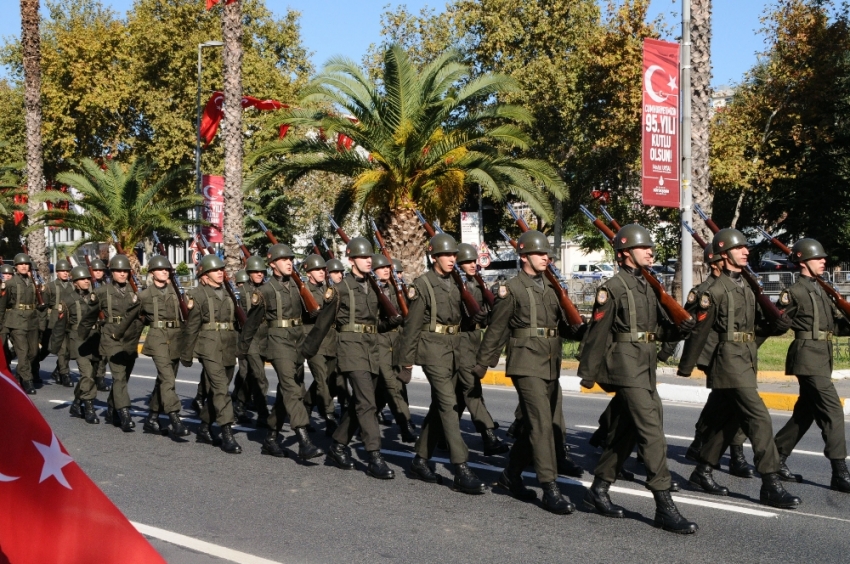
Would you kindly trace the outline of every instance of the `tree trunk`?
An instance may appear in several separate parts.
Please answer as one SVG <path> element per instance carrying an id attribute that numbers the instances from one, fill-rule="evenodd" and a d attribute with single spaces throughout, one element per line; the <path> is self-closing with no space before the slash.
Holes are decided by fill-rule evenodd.
<path id="1" fill-rule="evenodd" d="M 241 1 L 224 4 L 222 18 L 224 49 L 223 59 L 224 101 L 224 120 L 222 134 L 224 149 L 224 174 L 225 178 L 223 230 L 226 268 L 229 276 L 233 276 L 241 266 L 241 254 L 234 236 L 243 236 L 243 220 L 244 214 L 242 184 L 243 147 L 242 130 L 242 77 L 241 73 L 242 51 L 242 28 Z"/>
<path id="2" fill-rule="evenodd" d="M 692 93 L 691 97 L 692 113 L 691 129 L 692 135 L 692 177 L 691 184 L 694 203 L 699 205 L 707 214 L 711 214 L 713 199 L 709 175 L 709 136 L 711 91 L 711 62 L 710 57 L 712 0 L 691 0 L 691 81 Z M 694 285 L 705 279 L 705 270 L 703 266 L 703 251 L 694 240 L 693 245 Z M 697 220 L 695 227 L 707 242 L 712 240 L 712 234 L 701 221 Z"/>
<path id="3" fill-rule="evenodd" d="M 379 217 L 379 228 L 384 236 L 387 247 L 392 257 L 401 260 L 404 266 L 405 279 L 409 283 L 425 271 L 425 253 L 428 241 L 428 236 L 415 214 L 411 209 L 398 208 L 384 213 Z"/>
<path id="4" fill-rule="evenodd" d="M 27 211 L 27 220 L 31 227 L 32 219 L 42 207 L 36 200 L 35 195 L 44 190 L 45 185 L 41 131 L 42 119 L 42 112 L 40 96 L 41 81 L 40 74 L 40 63 L 39 0 L 21 0 L 21 12 L 23 63 L 25 79 L 25 90 L 24 94 L 26 133 L 26 171 L 28 198 Z M 27 236 L 28 251 L 43 278 L 47 279 L 49 271 L 44 229 L 36 229 Z"/>

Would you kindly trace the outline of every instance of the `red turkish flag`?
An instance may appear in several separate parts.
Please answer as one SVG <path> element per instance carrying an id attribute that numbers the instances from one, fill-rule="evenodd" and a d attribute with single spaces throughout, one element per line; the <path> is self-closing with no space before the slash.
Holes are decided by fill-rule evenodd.
<path id="1" fill-rule="evenodd" d="M 13 197 L 14 203 L 19 206 L 25 206 L 28 202 L 28 194 L 18 194 Z M 18 226 L 27 214 L 23 211 L 19 210 L 13 212 L 14 224 Z"/>
<path id="2" fill-rule="evenodd" d="M 206 10 L 210 10 L 210 9 L 221 1 L 222 0 L 206 0 Z M 229 4 L 237 0 L 226 0 L 225 4 Z"/>
<path id="3" fill-rule="evenodd" d="M 217 91 L 212 94 L 205 107 L 201 121 L 200 132 L 201 139 L 205 142 L 204 148 L 208 147 L 217 133 L 218 128 L 223 116 L 223 110 L 224 96 L 223 92 Z M 278 101 L 269 99 L 263 100 L 250 96 L 242 96 L 241 103 L 242 108 L 254 107 L 259 110 L 269 111 L 284 108 L 289 108 L 289 106 Z M 289 127 L 281 126 L 280 133 L 280 139 L 284 138 Z"/>
<path id="4" fill-rule="evenodd" d="M 38 410 L 7 369 L 4 352 L 0 346 L 0 428 L 7 430 L 3 434 L 3 455 L 0 459 L 0 563 L 89 564 L 95 562 L 121 562 L 125 564 L 166 564 L 164 560 L 118 509 L 70 457 Z"/>

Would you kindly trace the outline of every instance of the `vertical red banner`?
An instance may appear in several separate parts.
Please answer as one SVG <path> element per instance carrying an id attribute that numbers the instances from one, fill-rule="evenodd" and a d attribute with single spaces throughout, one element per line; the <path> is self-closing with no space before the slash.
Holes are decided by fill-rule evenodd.
<path id="1" fill-rule="evenodd" d="M 679 132 L 679 44 L 651 39 L 645 39 L 643 49 L 642 140 L 642 200 L 644 205 L 679 208 L 680 204 L 680 194 L 679 173 L 680 169 Z"/>
<path id="2" fill-rule="evenodd" d="M 222 231 L 223 227 L 224 183 L 224 177 L 220 176 L 206 175 L 202 175 L 202 191 L 204 200 L 204 204 L 202 218 L 211 224 L 202 228 L 202 232 L 210 243 L 224 243 Z"/>

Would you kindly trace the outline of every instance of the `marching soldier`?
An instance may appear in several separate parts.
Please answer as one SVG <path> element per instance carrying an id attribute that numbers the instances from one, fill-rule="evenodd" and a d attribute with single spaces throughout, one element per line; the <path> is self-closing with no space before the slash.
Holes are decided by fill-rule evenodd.
<path id="1" fill-rule="evenodd" d="M 347 409 L 348 403 L 350 400 L 350 394 L 344 377 L 339 369 L 339 363 L 337 363 L 336 368 L 334 372 L 329 379 L 329 386 L 331 395 L 337 398 L 340 408 L 340 417 Z M 333 258 L 326 261 L 326 270 L 328 274 L 328 285 L 331 286 L 341 283 L 345 272 L 345 267 L 339 259 Z"/>
<path id="2" fill-rule="evenodd" d="M 241 336 L 240 351 L 248 351 L 260 325 L 268 326 L 266 354 L 278 377 L 277 395 L 274 406 L 268 419 L 269 431 L 262 447 L 262 453 L 278 457 L 286 456 L 278 443 L 278 437 L 287 414 L 299 444 L 299 457 L 306 460 L 322 456 L 325 452 L 313 444 L 308 435 L 309 416 L 304 405 L 303 367 L 304 359 L 297 348 L 304 336 L 303 319 L 305 312 L 297 286 L 290 278 L 298 275 L 293 268 L 294 254 L 288 245 L 278 243 L 269 248 L 266 259 L 274 274 L 269 281 L 255 290 L 251 297 L 251 308 L 248 319 Z"/>
<path id="3" fill-rule="evenodd" d="M 433 260 L 433 269 L 417 278 L 408 289 L 410 306 L 399 348 L 399 365 L 405 369 L 412 369 L 413 362 L 421 366 L 431 386 L 432 400 L 415 447 L 416 454 L 410 468 L 414 477 L 433 484 L 438 478 L 427 463 L 441 438 L 445 438 L 455 473 L 453 489 L 470 494 L 479 494 L 485 492 L 485 485 L 468 466 L 468 449 L 462 438 L 459 423 L 459 409 L 456 392 L 466 338 L 460 334 L 462 318 L 460 290 L 450 276 L 456 265 L 458 249 L 455 239 L 446 233 L 439 233 L 430 239 L 428 250 Z M 487 314 L 481 311 L 471 322 L 482 323 Z"/>
<path id="4" fill-rule="evenodd" d="M 542 489 L 544 508 L 556 514 L 571 514 L 576 507 L 560 492 L 556 482 L 558 471 L 558 446 L 563 446 L 564 436 L 563 419 L 558 417 L 561 406 L 560 377 L 562 337 L 579 339 L 585 326 L 571 327 L 567 325 L 556 294 L 543 274 L 547 268 L 549 244 L 546 236 L 538 231 L 531 230 L 522 234 L 517 243 L 521 264 L 520 273 L 497 289 L 498 298 L 471 372 L 478 379 L 483 377 L 488 366 L 496 366 L 503 347 L 507 344 L 508 363 L 505 370 L 518 393 L 522 417 L 516 431 L 516 441 L 511 449 L 507 467 L 499 477 L 498 484 L 519 499 L 534 500 L 537 495 L 522 484 L 522 471 L 532 462 Z"/>
<path id="5" fill-rule="evenodd" d="M 788 350 L 786 361 L 786 374 L 795 375 L 799 382 L 800 392 L 791 417 L 785 425 L 776 435 L 775 442 L 780 458 L 780 478 L 790 481 L 798 478 L 786 467 L 786 460 L 814 421 L 820 429 L 825 443 L 824 453 L 832 467 L 831 489 L 850 494 L 850 477 L 845 460 L 847 456 L 843 407 L 831 379 L 833 364 L 833 336 L 850 334 L 850 325 L 840 314 L 816 280 L 825 271 L 827 255 L 821 244 L 813 239 L 806 238 L 796 242 L 792 249 L 791 260 L 799 266 L 801 275 L 795 284 L 781 293 L 778 305 L 791 320 L 795 338 Z"/>
<path id="6" fill-rule="evenodd" d="M 95 380 L 98 391 L 107 392 L 111 391 L 111 385 L 107 383 L 105 378 L 106 362 L 96 350 L 92 360 L 95 367 Z M 106 264 L 99 258 L 91 259 L 91 275 L 94 280 L 94 286 L 90 289 L 93 291 L 105 284 L 109 282 L 106 270 Z M 100 339 L 100 325 L 98 322 L 93 329 L 93 335 L 95 339 Z"/>
<path id="7" fill-rule="evenodd" d="M 246 355 L 241 355 L 237 357 L 238 363 L 238 367 L 234 378 L 233 389 L 231 393 L 231 400 L 235 418 L 240 422 L 247 422 L 251 420 L 251 414 L 246 412 L 248 400 L 245 390 L 247 386 L 246 382 L 250 376 L 250 372 Z M 247 312 L 249 308 L 251 291 L 247 291 L 245 285 L 250 281 L 249 276 L 246 270 L 240 269 L 234 275 L 233 280 L 235 287 L 235 295 L 237 296 L 240 307 Z"/>
<path id="8" fill-rule="evenodd" d="M 712 495 L 728 495 L 728 489 L 717 484 L 712 477 L 712 467 L 717 465 L 725 445 L 741 427 L 750 440 L 754 453 L 754 465 L 762 477 L 760 500 L 764 504 L 793 510 L 801 503 L 800 498 L 793 496 L 784 489 L 780 480 L 781 463 L 774 440 L 770 416 L 757 390 L 757 355 L 756 336 L 765 337 L 784 333 L 791 326 L 791 320 L 785 314 L 772 323 L 767 321 L 751 290 L 741 275 L 749 254 L 745 236 L 737 229 L 721 229 L 714 237 L 712 244 L 714 253 L 721 256 L 724 262 L 723 272 L 711 287 L 699 297 L 698 324 L 691 337 L 694 341 L 695 350 L 703 350 L 710 335 L 714 333 L 718 344 L 707 368 L 707 385 L 723 399 L 705 423 L 709 431 L 699 454 L 699 461 L 689 480 Z"/>
<path id="9" fill-rule="evenodd" d="M 10 280 L 0 284 L 0 325 L 7 331 L 18 360 L 16 371 L 16 376 L 25 392 L 31 395 L 35 394 L 33 367 L 37 363 L 38 347 L 38 320 L 35 290 L 35 284 L 31 276 L 32 260 L 26 253 L 18 253 L 14 258 L 15 273 Z"/>
<path id="10" fill-rule="evenodd" d="M 14 353 L 11 349 L 9 340 L 8 331 L 4 326 L 0 325 L 0 339 L 2 339 L 3 347 L 7 366 L 11 371 L 10 364 Z M 12 279 L 15 273 L 15 269 L 14 266 L 7 264 L 2 264 L 0 267 L 0 282 L 7 282 Z"/>
<path id="11" fill-rule="evenodd" d="M 329 276 L 329 281 L 331 285 L 337 284 L 341 283 L 344 276 L 345 270 L 343 263 L 339 259 L 333 258 L 326 261 L 326 270 Z"/>
<path id="12" fill-rule="evenodd" d="M 81 327 L 83 320 L 93 311 L 95 316 L 101 308 L 97 296 L 92 292 L 88 269 L 80 265 L 71 269 L 72 289 L 62 294 L 62 300 L 55 304 L 56 319 L 51 337 L 50 351 L 56 353 L 63 347 L 67 347 L 70 358 L 76 361 L 80 376 L 74 391 L 74 398 L 70 411 L 71 417 L 83 417 L 88 424 L 96 424 L 100 422 L 95 410 L 93 403 L 97 395 L 93 361 L 99 345 L 98 340 L 94 334 L 84 337 Z"/>
<path id="13" fill-rule="evenodd" d="M 594 472 L 594 480 L 584 499 L 585 505 L 608 517 L 623 518 L 624 510 L 611 502 L 608 492 L 636 445 L 647 471 L 646 487 L 652 491 L 656 504 L 655 525 L 669 531 L 684 534 L 695 533 L 698 527 L 680 514 L 670 494 L 672 484 L 667 464 L 667 448 L 663 427 L 663 407 L 656 388 L 656 341 L 677 341 L 686 336 L 696 323 L 692 320 L 684 321 L 678 329 L 665 315 L 653 290 L 643 278 L 642 269 L 652 265 L 654 244 L 648 231 L 639 224 L 623 226 L 616 235 L 614 247 L 621 270 L 598 289 L 592 317 L 582 344 L 578 376 L 599 383 L 606 391 L 616 393 L 611 403 L 611 424 L 605 447 Z"/>
<path id="14" fill-rule="evenodd" d="M 232 394 L 234 409 L 238 416 L 239 412 L 245 413 L 245 409 L 250 405 L 257 414 L 257 427 L 263 428 L 267 426 L 269 411 L 267 401 L 267 396 L 269 384 L 265 371 L 265 361 L 267 342 L 268 328 L 265 324 L 261 324 L 253 338 L 247 353 L 239 359 L 240 374 L 243 374 L 244 363 L 244 381 L 237 389 L 236 385 Z M 247 259 L 245 269 L 248 280 L 243 284 L 241 295 L 244 309 L 249 313 L 252 305 L 251 297 L 265 282 L 267 270 L 266 260 L 259 256 L 252 256 Z M 237 411 L 237 401 L 239 407 Z"/>
<path id="15" fill-rule="evenodd" d="M 205 401 L 200 412 L 202 422 L 197 432 L 197 441 L 208 444 L 216 444 L 211 427 L 212 423 L 218 423 L 221 433 L 221 448 L 225 453 L 238 454 L 243 451 L 233 436 L 232 427 L 234 416 L 228 388 L 233 377 L 236 360 L 238 338 L 235 325 L 235 306 L 224 288 L 224 261 L 216 255 L 208 254 L 203 257 L 198 265 L 197 274 L 201 282 L 188 300 L 189 316 L 186 326 L 180 360 L 183 366 L 191 367 L 195 355 L 199 360 L 203 369 L 204 388 L 206 393 Z"/>
<path id="16" fill-rule="evenodd" d="M 56 279 L 46 284 L 45 289 L 44 300 L 47 307 L 47 321 L 45 329 L 48 335 L 45 339 L 49 342 L 51 333 L 56 324 L 58 317 L 57 307 L 64 298 L 65 293 L 73 290 L 70 278 L 71 265 L 69 261 L 64 259 L 58 259 L 55 265 Z M 57 358 L 56 365 L 52 375 L 55 382 L 60 383 L 67 388 L 74 385 L 71 380 L 69 362 L 70 358 L 68 337 L 66 337 L 56 354 Z M 46 356 L 47 352 L 46 347 L 42 354 Z"/>

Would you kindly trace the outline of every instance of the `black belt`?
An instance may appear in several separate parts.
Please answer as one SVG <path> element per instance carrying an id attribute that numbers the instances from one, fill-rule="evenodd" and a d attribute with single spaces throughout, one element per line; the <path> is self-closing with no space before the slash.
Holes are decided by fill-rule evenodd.
<path id="1" fill-rule="evenodd" d="M 557 328 L 517 328 L 512 330 L 512 335 L 514 338 L 525 337 L 545 337 L 549 338 L 558 336 L 558 332 Z"/>
<path id="2" fill-rule="evenodd" d="M 814 332 L 795 331 L 795 339 L 804 340 L 827 341 L 833 341 L 834 333 L 830 331 L 819 331 L 817 339 L 813 336 Z"/>
<path id="3" fill-rule="evenodd" d="M 286 328 L 300 326 L 304 323 L 301 318 L 294 318 L 292 319 L 268 320 L 267 323 L 269 327 L 280 328 Z"/>
<path id="4" fill-rule="evenodd" d="M 355 323 L 352 328 L 347 324 L 342 326 L 337 330 L 340 332 L 346 332 L 363 333 L 372 334 L 377 333 L 377 326 L 369 324 L 359 324 Z"/>
<path id="5" fill-rule="evenodd" d="M 221 331 L 230 331 L 235 329 L 233 323 L 211 322 L 202 325 L 201 330 Z"/>
<path id="6" fill-rule="evenodd" d="M 157 322 L 152 322 L 150 326 L 153 328 L 178 328 L 181 326 L 179 321 L 155 321 Z"/>
<path id="7" fill-rule="evenodd" d="M 460 333 L 460 325 L 447 325 L 436 323 L 433 332 L 440 334 L 454 335 Z M 423 331 L 430 331 L 430 324 L 423 324 Z"/>
<path id="8" fill-rule="evenodd" d="M 657 335 L 652 332 L 638 332 L 634 333 L 614 333 L 614 342 L 643 342 L 645 343 L 657 341 Z"/>
<path id="9" fill-rule="evenodd" d="M 735 332 L 730 336 L 724 333 L 720 334 L 720 340 L 728 342 L 741 342 L 745 343 L 750 342 L 754 342 L 755 338 L 755 334 L 752 332 Z"/>

